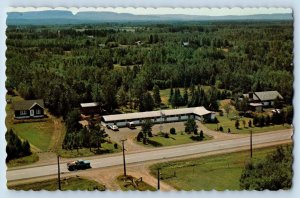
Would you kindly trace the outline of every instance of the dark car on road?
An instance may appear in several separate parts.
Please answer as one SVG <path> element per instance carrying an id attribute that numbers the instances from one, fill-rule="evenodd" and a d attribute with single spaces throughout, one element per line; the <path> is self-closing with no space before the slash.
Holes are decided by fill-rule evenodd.
<path id="1" fill-rule="evenodd" d="M 71 171 L 78 170 L 82 170 L 86 169 L 91 168 L 90 163 L 89 161 L 83 160 L 75 160 L 77 161 L 69 162 L 67 164 L 68 170 Z"/>

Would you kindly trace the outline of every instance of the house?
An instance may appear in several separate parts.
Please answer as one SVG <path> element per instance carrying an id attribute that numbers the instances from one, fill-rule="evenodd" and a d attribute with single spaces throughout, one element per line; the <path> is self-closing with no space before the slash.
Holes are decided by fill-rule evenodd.
<path id="1" fill-rule="evenodd" d="M 39 100 L 27 100 L 15 102 L 14 101 L 13 106 L 15 117 L 14 115 L 15 119 L 19 119 L 36 118 L 43 118 L 44 116 L 44 101 L 41 99 L 37 99 Z"/>
<path id="2" fill-rule="evenodd" d="M 101 110 L 100 104 L 97 102 L 93 102 L 89 103 L 81 103 L 80 106 L 81 113 L 84 115 L 91 115 L 100 114 Z"/>
<path id="3" fill-rule="evenodd" d="M 119 127 L 125 127 L 128 122 L 132 122 L 136 125 L 140 125 L 145 121 L 143 120 L 150 119 L 154 123 L 165 123 L 170 122 L 185 121 L 189 119 L 194 119 L 202 121 L 208 119 L 214 119 L 215 117 L 215 113 L 207 110 L 203 107 L 193 107 L 189 108 L 186 108 L 166 110 L 131 113 L 122 114 L 108 115 L 103 116 L 101 122 L 102 120 L 102 125 L 111 125 L 115 124 Z"/>
<path id="4" fill-rule="evenodd" d="M 189 42 L 182 42 L 182 46 L 184 47 L 188 47 L 189 46 Z"/>
<path id="5" fill-rule="evenodd" d="M 262 111 L 262 108 L 265 107 L 271 107 L 275 105 L 275 101 L 277 100 L 281 101 L 284 99 L 278 91 L 264 91 L 262 92 L 250 92 L 247 94 L 243 94 L 242 98 L 246 98 L 248 99 L 248 103 L 252 111 L 253 110 L 258 111 Z"/>

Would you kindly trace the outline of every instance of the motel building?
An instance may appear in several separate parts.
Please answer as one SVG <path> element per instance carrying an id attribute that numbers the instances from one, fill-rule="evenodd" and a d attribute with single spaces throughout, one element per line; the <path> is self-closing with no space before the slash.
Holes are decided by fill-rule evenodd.
<path id="1" fill-rule="evenodd" d="M 151 119 L 151 120 L 154 124 L 157 123 L 161 123 L 174 122 L 185 121 L 189 119 L 195 119 L 201 121 L 214 119 L 215 117 L 215 113 L 208 110 L 201 106 L 201 107 L 182 108 L 178 109 L 165 110 L 153 111 L 143 112 L 131 113 L 121 114 L 107 115 L 102 117 L 101 121 L 102 125 L 116 125 L 119 127 L 125 127 L 128 122 L 132 122 L 136 125 L 140 125 L 145 121 L 143 120 Z"/>

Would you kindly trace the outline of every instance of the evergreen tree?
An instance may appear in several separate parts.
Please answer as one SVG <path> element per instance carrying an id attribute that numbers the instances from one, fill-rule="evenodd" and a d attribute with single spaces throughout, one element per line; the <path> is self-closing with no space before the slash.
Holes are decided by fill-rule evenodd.
<path id="1" fill-rule="evenodd" d="M 156 105 L 156 106 L 160 106 L 161 102 L 161 99 L 159 87 L 156 85 L 153 87 L 153 98 Z"/>
<path id="2" fill-rule="evenodd" d="M 188 91 L 186 87 L 184 90 L 183 101 L 183 105 L 187 105 L 188 103 Z"/>

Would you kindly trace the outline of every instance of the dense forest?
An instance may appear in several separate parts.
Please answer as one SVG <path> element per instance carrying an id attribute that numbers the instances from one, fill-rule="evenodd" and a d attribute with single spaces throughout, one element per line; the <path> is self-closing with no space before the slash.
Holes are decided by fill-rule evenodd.
<path id="1" fill-rule="evenodd" d="M 45 26 L 9 26 L 6 31 L 7 39 L 7 71 L 6 89 L 10 90 L 15 89 L 25 99 L 43 98 L 51 113 L 64 116 L 81 102 L 99 101 L 108 112 L 113 112 L 120 106 L 127 104 L 132 104 L 132 108 L 143 110 L 148 108 L 141 109 L 142 101 L 149 96 L 150 91 L 171 88 L 182 88 L 192 90 L 196 87 L 207 85 L 212 86 L 211 90 L 229 90 L 234 95 L 251 91 L 258 91 L 277 90 L 284 98 L 286 103 L 291 104 L 293 93 L 293 26 L 292 21 L 245 22 L 195 22 L 148 25 L 135 23 L 121 24 Z M 181 99 L 173 103 L 180 105 L 180 101 L 191 106 L 202 104 L 196 101 L 190 93 L 184 93 Z M 216 100 L 220 98 L 213 92 L 207 99 Z M 197 88 L 199 95 L 202 91 Z M 157 103 L 157 99 L 151 103 Z"/>

